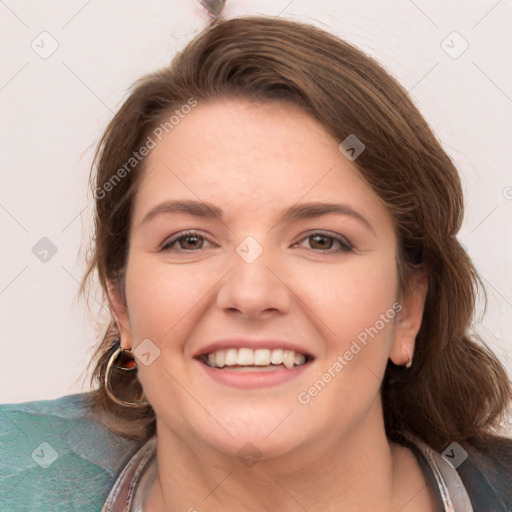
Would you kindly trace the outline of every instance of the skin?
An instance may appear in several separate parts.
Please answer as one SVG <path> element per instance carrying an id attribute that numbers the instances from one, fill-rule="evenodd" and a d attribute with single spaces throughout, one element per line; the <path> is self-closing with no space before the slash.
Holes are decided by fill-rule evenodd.
<path id="1" fill-rule="evenodd" d="M 109 299 L 120 330 L 122 347 L 134 349 L 147 338 L 161 351 L 150 365 L 138 364 L 138 377 L 157 417 L 157 476 L 144 512 L 169 510 L 248 511 L 275 510 L 436 511 L 436 500 L 412 452 L 388 441 L 385 434 L 379 387 L 389 358 L 397 365 L 405 365 L 414 352 L 415 338 L 420 326 L 427 286 L 424 274 L 415 275 L 413 292 L 401 297 L 396 268 L 396 240 L 391 217 L 371 188 L 363 181 L 356 166 L 339 151 L 337 142 L 317 121 L 295 106 L 285 103 L 258 103 L 233 98 L 199 104 L 150 151 L 131 221 L 129 253 L 126 270 L 126 303 L 116 285 L 109 283 Z M 205 344 L 218 338 L 244 336 L 287 339 L 305 346 L 316 358 L 300 376 L 271 388 L 237 389 L 212 381 L 191 357 Z M 308 404 L 300 404 L 297 397 L 325 373 L 363 330 L 373 325 L 399 299 L 402 309 Z M 322 201 L 345 203 L 362 213 L 374 230 L 350 216 L 335 214 L 279 224 L 280 212 L 295 202 Z M 225 212 L 223 221 L 173 213 L 160 215 L 141 225 L 142 218 L 154 206 L 168 199 L 188 199 L 212 202 Z M 264 252 L 250 265 L 235 250 L 249 235 L 257 240 Z M 189 229 L 198 231 L 202 239 L 184 238 L 166 251 L 158 249 L 172 235 Z M 310 237 L 317 229 L 347 238 L 355 249 L 343 252 L 337 240 Z M 257 448 L 255 464 L 247 465 L 237 454 L 248 443 Z"/>

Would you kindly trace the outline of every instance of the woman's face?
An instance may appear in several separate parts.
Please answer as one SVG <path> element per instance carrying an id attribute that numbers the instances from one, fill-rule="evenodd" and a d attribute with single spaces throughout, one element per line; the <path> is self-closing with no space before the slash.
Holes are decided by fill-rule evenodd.
<path id="1" fill-rule="evenodd" d="M 339 143 L 317 121 L 295 106 L 284 103 L 255 104 L 238 98 L 199 104 L 167 133 L 147 157 L 144 178 L 135 200 L 126 273 L 126 317 L 116 305 L 123 347 L 132 347 L 137 357 L 139 380 L 157 415 L 158 427 L 188 441 L 190 445 L 239 456 L 270 457 L 348 437 L 358 425 L 382 428 L 379 389 L 389 356 L 397 364 L 406 364 L 421 317 L 421 307 L 397 298 L 396 241 L 391 218 L 371 188 L 362 179 L 354 163 L 338 149 Z M 177 201 L 190 203 L 188 211 L 169 206 Z M 169 205 L 156 214 L 154 209 L 165 203 Z"/>

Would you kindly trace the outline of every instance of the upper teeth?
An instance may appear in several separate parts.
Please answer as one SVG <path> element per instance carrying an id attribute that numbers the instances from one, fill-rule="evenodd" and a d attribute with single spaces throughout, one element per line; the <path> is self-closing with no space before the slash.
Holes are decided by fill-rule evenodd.
<path id="1" fill-rule="evenodd" d="M 207 360 L 209 365 L 221 368 L 225 366 L 232 366 L 236 365 L 249 366 L 267 366 L 271 363 L 275 365 L 283 364 L 288 370 L 295 365 L 301 365 L 305 363 L 306 359 L 305 355 L 292 350 L 280 349 L 265 349 L 263 348 L 254 350 L 249 348 L 231 348 L 227 349 L 218 350 L 207 355 Z"/>

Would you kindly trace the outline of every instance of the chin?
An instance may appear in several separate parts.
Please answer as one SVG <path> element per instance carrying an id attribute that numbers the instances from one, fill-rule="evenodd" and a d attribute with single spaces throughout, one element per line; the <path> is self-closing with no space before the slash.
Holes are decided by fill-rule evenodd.
<path id="1" fill-rule="evenodd" d="M 267 461 L 292 453 L 298 449 L 300 445 L 300 440 L 292 437 L 289 432 L 284 432 L 284 435 L 272 434 L 269 436 L 264 432 L 254 429 L 252 433 L 245 432 L 233 433 L 233 438 L 228 435 L 220 436 L 208 436 L 202 439 L 211 446 L 225 455 L 234 459 L 238 459 L 244 465 L 250 467 L 259 461 Z"/>
<path id="2" fill-rule="evenodd" d="M 231 414 L 224 410 L 224 414 L 216 416 L 217 421 L 211 420 L 202 424 L 202 428 L 198 428 L 199 423 L 194 423 L 195 435 L 208 445 L 228 456 L 237 458 L 244 462 L 246 458 L 250 460 L 266 460 L 284 455 L 298 450 L 307 440 L 315 437 L 309 420 L 309 428 L 306 428 L 306 424 L 301 426 L 292 420 L 293 416 L 297 415 L 297 411 L 283 406 L 277 410 L 266 407 L 257 408 L 249 404 L 250 409 L 246 406 L 235 410 Z"/>

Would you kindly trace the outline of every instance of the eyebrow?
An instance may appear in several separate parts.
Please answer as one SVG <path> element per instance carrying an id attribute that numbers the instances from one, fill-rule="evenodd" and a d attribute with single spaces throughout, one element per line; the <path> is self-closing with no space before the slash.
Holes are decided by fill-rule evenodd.
<path id="1" fill-rule="evenodd" d="M 373 227 L 364 215 L 350 206 L 342 203 L 318 202 L 307 202 L 293 205 L 282 212 L 279 223 L 284 223 L 313 218 L 333 213 L 348 216 L 360 221 L 364 224 L 375 234 Z M 202 218 L 215 219 L 223 221 L 224 217 L 222 210 L 211 203 L 201 201 L 189 200 L 169 200 L 161 203 L 152 208 L 147 212 L 138 226 L 139 228 L 161 214 L 187 214 L 195 217 Z"/>

